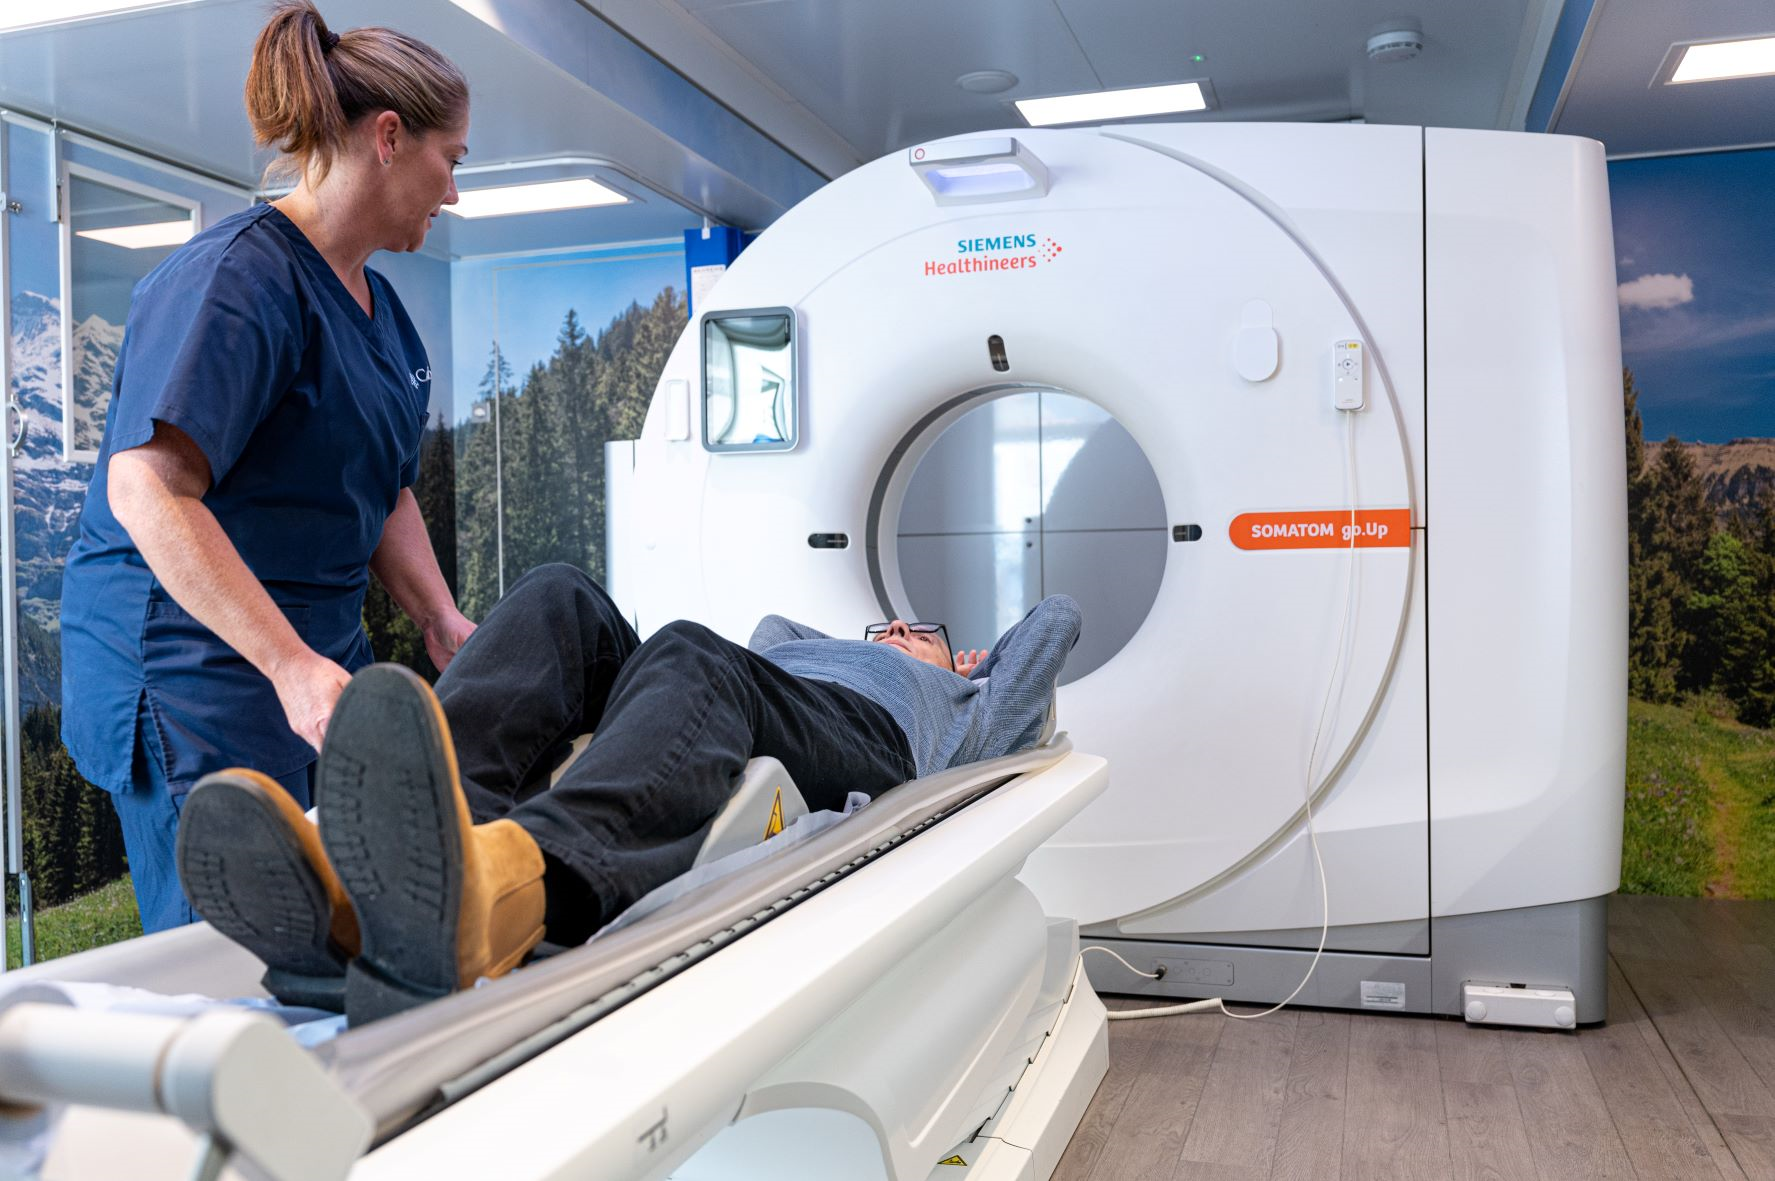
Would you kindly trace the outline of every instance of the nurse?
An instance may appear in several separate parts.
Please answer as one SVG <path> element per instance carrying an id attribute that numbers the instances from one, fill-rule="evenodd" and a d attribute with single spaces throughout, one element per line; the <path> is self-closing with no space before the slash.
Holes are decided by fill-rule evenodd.
<path id="1" fill-rule="evenodd" d="M 360 612 L 371 571 L 422 629 L 429 654 L 442 669 L 471 631 L 442 577 L 413 493 L 432 371 L 420 338 L 389 283 L 365 264 L 375 250 L 416 251 L 443 206 L 458 199 L 451 172 L 466 150 L 468 87 L 458 68 L 431 47 L 390 29 L 362 28 L 334 35 L 307 0 L 282 0 L 255 43 L 245 100 L 257 141 L 278 148 L 298 183 L 286 197 L 226 218 L 193 238 L 135 288 L 103 442 L 65 574 L 62 619 L 64 739 L 84 777 L 113 794 L 145 931 L 194 921 L 174 870 L 174 840 L 185 795 L 202 775 L 236 765 L 269 773 L 304 809 L 310 805 L 310 767 L 349 673 L 373 660 Z"/>

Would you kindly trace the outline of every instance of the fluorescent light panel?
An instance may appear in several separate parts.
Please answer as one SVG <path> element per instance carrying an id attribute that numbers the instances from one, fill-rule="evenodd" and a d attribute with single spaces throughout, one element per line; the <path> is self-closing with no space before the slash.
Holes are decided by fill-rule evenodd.
<path id="1" fill-rule="evenodd" d="M 0 32 L 32 26 L 45 25 L 87 17 L 165 5 L 169 0 L 137 0 L 133 3 L 126 0 L 11 0 L 0 7 Z"/>
<path id="2" fill-rule="evenodd" d="M 477 218 L 622 204 L 629 200 L 625 196 L 588 178 L 572 179 L 459 191 L 459 203 L 444 208 L 464 218 Z"/>
<path id="3" fill-rule="evenodd" d="M 1199 81 L 1175 84 L 1032 99 L 1016 100 L 1016 105 L 1026 120 L 1033 126 L 1105 121 L 1143 116 L 1205 110 L 1208 104 Z"/>
<path id="4" fill-rule="evenodd" d="M 1670 84 L 1707 81 L 1775 74 L 1775 35 L 1757 38 L 1690 45 L 1685 48 L 1681 59 L 1669 80 Z"/>
<path id="5" fill-rule="evenodd" d="M 192 236 L 193 226 L 189 217 L 170 221 L 120 226 L 77 231 L 76 236 L 131 249 L 139 249 L 170 246 L 182 244 Z"/>

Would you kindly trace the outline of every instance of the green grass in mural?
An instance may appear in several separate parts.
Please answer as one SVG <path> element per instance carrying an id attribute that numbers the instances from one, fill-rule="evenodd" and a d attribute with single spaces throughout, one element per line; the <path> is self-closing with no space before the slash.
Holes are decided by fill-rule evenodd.
<path id="1" fill-rule="evenodd" d="M 1682 706 L 1652 705 L 1636 701 L 1630 704 L 1622 884 L 1624 893 L 1775 899 L 1775 732 L 1739 725 L 1703 703 Z"/>
<path id="2" fill-rule="evenodd" d="M 132 887 L 128 878 L 124 877 L 91 893 L 38 913 L 36 921 L 37 958 L 40 962 L 140 935 L 141 928 Z M 16 967 L 20 962 L 19 919 L 9 916 L 6 925 L 6 944 L 9 964 Z"/>

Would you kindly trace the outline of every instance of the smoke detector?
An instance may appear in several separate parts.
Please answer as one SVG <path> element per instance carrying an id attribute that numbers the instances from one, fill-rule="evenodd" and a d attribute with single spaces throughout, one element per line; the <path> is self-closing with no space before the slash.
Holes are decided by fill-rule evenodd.
<path id="1" fill-rule="evenodd" d="M 1366 41 L 1366 53 L 1370 61 L 1377 63 L 1392 63 L 1413 59 L 1423 51 L 1423 35 L 1421 30 L 1404 24 L 1385 28 L 1371 35 Z"/>

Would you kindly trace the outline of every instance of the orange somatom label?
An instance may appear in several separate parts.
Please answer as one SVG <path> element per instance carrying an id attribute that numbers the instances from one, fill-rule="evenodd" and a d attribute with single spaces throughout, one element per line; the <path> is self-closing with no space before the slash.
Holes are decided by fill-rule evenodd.
<path id="1" fill-rule="evenodd" d="M 1236 516 L 1229 527 L 1230 538 L 1237 547 L 1245 550 L 1318 549 L 1405 547 L 1410 544 L 1411 519 L 1409 509 L 1371 509 L 1367 510 L 1325 510 L 1249 513 Z"/>

